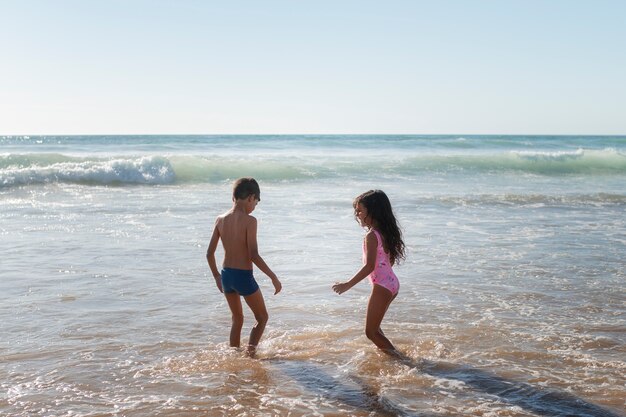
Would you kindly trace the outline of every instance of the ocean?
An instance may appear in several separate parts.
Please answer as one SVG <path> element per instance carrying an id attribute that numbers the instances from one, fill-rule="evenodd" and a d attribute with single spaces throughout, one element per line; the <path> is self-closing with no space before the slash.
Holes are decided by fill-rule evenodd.
<path id="1" fill-rule="evenodd" d="M 0 136 L 0 416 L 625 416 L 626 395 L 626 136 L 324 135 L 154 136 Z M 270 280 L 255 269 L 271 317 L 254 360 L 228 346 L 230 315 L 224 297 L 216 288 L 204 257 L 216 216 L 231 208 L 231 182 L 240 176 L 255 176 L 262 190 L 257 210 L 259 252 L 283 282 L 283 292 L 274 296 Z M 352 198 L 369 189 L 383 189 L 389 196 L 404 233 L 408 259 L 394 268 L 402 285 L 381 326 L 387 336 L 406 357 L 400 361 L 380 353 L 364 334 L 365 311 L 371 285 L 365 280 L 340 297 L 331 290 L 332 283 L 349 279 L 360 268 L 363 231 L 353 217 Z M 254 320 L 245 306 L 244 344 Z"/>

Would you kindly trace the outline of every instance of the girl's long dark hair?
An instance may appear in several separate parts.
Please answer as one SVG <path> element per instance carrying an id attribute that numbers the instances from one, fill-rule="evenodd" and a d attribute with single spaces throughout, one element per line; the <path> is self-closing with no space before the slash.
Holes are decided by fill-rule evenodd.
<path id="1" fill-rule="evenodd" d="M 405 259 L 405 245 L 402 238 L 402 232 L 396 219 L 392 209 L 391 204 L 386 194 L 381 190 L 370 190 L 356 197 L 353 203 L 356 218 L 358 204 L 361 204 L 367 209 L 368 217 L 372 219 L 383 238 L 384 242 L 382 242 L 388 253 L 392 264 L 400 263 L 399 261 Z"/>

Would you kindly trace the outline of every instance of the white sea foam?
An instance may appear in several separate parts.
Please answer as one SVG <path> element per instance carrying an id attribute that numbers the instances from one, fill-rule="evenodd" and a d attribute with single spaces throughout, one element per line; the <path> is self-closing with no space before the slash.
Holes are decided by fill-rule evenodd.
<path id="1" fill-rule="evenodd" d="M 557 151 L 553 152 L 541 151 L 510 151 L 514 154 L 522 158 L 526 158 L 532 160 L 558 160 L 577 159 L 582 157 L 585 155 L 585 151 L 580 148 L 575 151 Z"/>
<path id="2" fill-rule="evenodd" d="M 40 165 L 37 160 L 27 166 L 23 166 L 12 164 L 0 170 L 0 186 L 12 186 L 30 184 L 38 184 L 56 182 L 94 184 L 166 184 L 174 182 L 175 174 L 170 162 L 164 157 L 140 157 L 138 158 L 120 158 L 101 160 L 96 159 L 78 160 L 68 160 L 61 162 L 54 162 Z"/>

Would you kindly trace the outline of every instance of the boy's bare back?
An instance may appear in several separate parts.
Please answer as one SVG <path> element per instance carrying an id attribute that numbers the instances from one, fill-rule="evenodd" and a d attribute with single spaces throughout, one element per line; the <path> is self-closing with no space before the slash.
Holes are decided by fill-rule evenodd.
<path id="1" fill-rule="evenodd" d="M 216 221 L 216 228 L 220 236 L 225 253 L 223 267 L 241 269 L 251 270 L 253 265 L 252 255 L 257 249 L 250 247 L 249 243 L 256 245 L 256 237 L 257 221 L 254 217 L 239 210 L 231 210 L 226 213 L 218 217 Z"/>
<path id="2" fill-rule="evenodd" d="M 215 253 L 220 239 L 225 253 L 223 267 L 225 268 L 252 271 L 254 264 L 272 280 L 276 294 L 281 290 L 282 285 L 276 275 L 265 262 L 259 254 L 257 240 L 257 219 L 250 215 L 260 200 L 260 190 L 254 178 L 241 178 L 235 182 L 233 193 L 233 205 L 231 210 L 217 217 L 207 252 L 206 257 L 217 286 L 223 293 L 222 275 L 218 269 L 215 258 Z"/>

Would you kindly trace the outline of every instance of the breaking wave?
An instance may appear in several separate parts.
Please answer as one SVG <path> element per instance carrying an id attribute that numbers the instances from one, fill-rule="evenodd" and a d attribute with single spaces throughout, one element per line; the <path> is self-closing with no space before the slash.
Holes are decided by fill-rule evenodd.
<path id="1" fill-rule="evenodd" d="M 514 171 L 542 175 L 580 174 L 586 175 L 603 174 L 626 174 L 626 156 L 614 149 L 594 150 L 587 150 L 579 149 L 575 151 L 542 152 L 538 151 L 512 151 L 503 153 L 491 154 L 449 155 L 419 156 L 407 158 L 400 167 L 408 172 L 418 167 L 424 170 L 499 172 Z"/>
<path id="2" fill-rule="evenodd" d="M 388 156 L 361 155 L 349 158 L 331 155 L 327 157 L 299 155 L 278 155 L 274 157 L 230 157 L 179 155 L 125 156 L 72 156 L 56 153 L 22 154 L 0 154 L 0 188 L 33 184 L 60 183 L 73 183 L 103 185 L 130 185 L 143 184 L 154 185 L 184 183 L 220 182 L 243 176 L 253 176 L 265 181 L 292 181 L 323 178 L 364 175 L 371 171 L 372 163 L 382 175 L 411 176 L 426 172 L 454 173 L 459 172 L 470 174 L 474 172 L 485 173 L 518 172 L 540 175 L 626 175 L 626 155 L 613 149 L 597 150 L 579 150 L 566 152 L 546 152 L 514 151 L 490 154 L 426 155 L 396 153 Z"/>
<path id="3" fill-rule="evenodd" d="M 32 184 L 61 183 L 106 184 L 116 185 L 131 184 L 166 184 L 174 182 L 176 177 L 174 170 L 169 160 L 163 157 L 116 158 L 104 159 L 68 157 L 59 154 L 35 154 L 31 155 L 8 155 L 0 157 L 0 186 L 12 186 Z"/>

